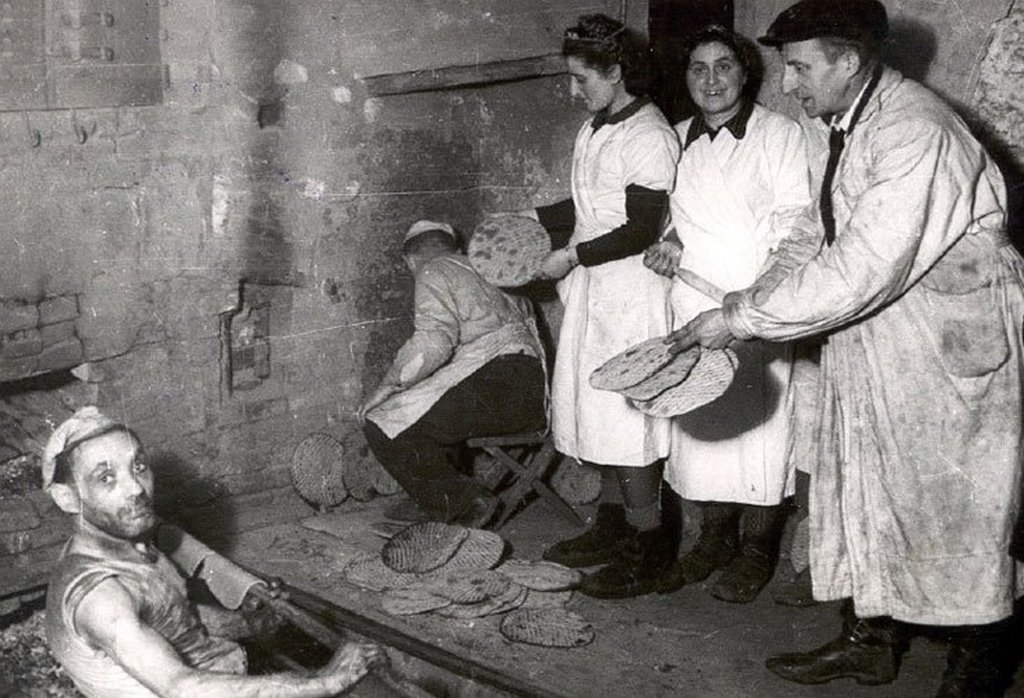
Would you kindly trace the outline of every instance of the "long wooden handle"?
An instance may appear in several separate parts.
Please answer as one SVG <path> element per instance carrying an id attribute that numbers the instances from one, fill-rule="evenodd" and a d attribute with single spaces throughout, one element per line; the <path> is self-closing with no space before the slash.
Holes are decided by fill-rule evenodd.
<path id="1" fill-rule="evenodd" d="M 720 304 L 724 302 L 726 292 L 721 289 L 694 272 L 684 268 L 680 268 L 675 271 L 675 277 L 690 287 Z"/>

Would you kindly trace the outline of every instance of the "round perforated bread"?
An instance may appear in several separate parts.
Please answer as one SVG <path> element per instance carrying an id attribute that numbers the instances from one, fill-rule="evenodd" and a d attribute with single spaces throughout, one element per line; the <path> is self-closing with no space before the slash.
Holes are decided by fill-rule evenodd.
<path id="1" fill-rule="evenodd" d="M 342 575 L 346 581 L 362 588 L 374 591 L 382 591 L 386 589 L 393 589 L 406 588 L 417 583 L 417 576 L 410 573 L 397 572 L 385 565 L 378 554 L 367 554 L 350 560 L 342 569 Z"/>
<path id="2" fill-rule="evenodd" d="M 571 505 L 587 504 L 595 501 L 600 496 L 601 482 L 600 473 L 594 468 L 579 464 L 575 459 L 563 458 L 559 462 L 550 478 L 550 484 L 557 494 Z"/>
<path id="3" fill-rule="evenodd" d="M 438 569 L 451 558 L 469 535 L 469 529 L 463 527 L 435 522 L 424 522 L 411 525 L 396 534 L 386 542 L 382 549 L 381 556 L 385 564 L 392 569 L 401 572 L 423 573 Z"/>
<path id="4" fill-rule="evenodd" d="M 685 380 L 700 358 L 701 350 L 699 346 L 694 346 L 678 355 L 667 364 L 663 366 L 642 382 L 619 391 L 624 395 L 635 400 L 649 400 L 654 398 L 670 388 L 674 387 Z"/>
<path id="5" fill-rule="evenodd" d="M 521 286 L 534 279 L 545 258 L 551 251 L 550 238 L 543 226 L 532 218 L 516 215 L 505 215 L 488 218 L 476 226 L 467 246 L 467 255 L 471 265 L 486 280 L 498 287 L 510 287 Z"/>
<path id="6" fill-rule="evenodd" d="M 571 648 L 584 646 L 591 643 L 595 636 L 594 628 L 577 613 L 559 608 L 547 609 L 521 609 L 511 612 L 502 619 L 500 630 L 503 636 L 512 641 L 549 647 Z"/>
<path id="7" fill-rule="evenodd" d="M 649 377 L 672 360 L 672 356 L 669 351 L 671 345 L 665 343 L 665 337 L 656 337 L 637 344 L 614 356 L 592 372 L 589 381 L 592 387 L 603 390 L 618 391 L 636 385 Z"/>
<path id="8" fill-rule="evenodd" d="M 687 413 L 715 400 L 725 392 L 734 376 L 738 360 L 734 352 L 728 349 L 711 350 L 703 349 L 699 360 L 685 381 L 648 401 L 635 401 L 634 405 L 642 412 L 656 417 L 671 417 Z"/>
<path id="9" fill-rule="evenodd" d="M 571 600 L 574 594 L 573 590 L 551 591 L 539 591 L 531 588 L 521 608 L 532 608 L 536 609 L 545 608 L 564 608 Z"/>
<path id="10" fill-rule="evenodd" d="M 494 568 L 501 559 L 504 553 L 506 543 L 501 536 L 493 532 L 480 529 L 468 529 L 468 535 L 451 558 L 440 567 L 439 571 L 449 572 L 460 571 L 488 570 Z"/>
<path id="11" fill-rule="evenodd" d="M 580 572 L 560 564 L 548 561 L 532 561 L 517 559 L 509 559 L 497 568 L 497 572 L 506 576 L 515 582 L 530 589 L 541 591 L 555 591 L 576 588 L 579 584 L 582 577 Z"/>
<path id="12" fill-rule="evenodd" d="M 482 602 L 490 598 L 501 596 L 507 591 L 511 583 L 507 577 L 491 570 L 476 570 L 468 573 L 464 572 L 449 572 L 441 574 L 433 573 L 421 582 L 421 588 L 431 593 L 448 599 L 455 604 L 474 604 Z"/>
<path id="13" fill-rule="evenodd" d="M 510 581 L 506 591 L 498 595 L 473 604 L 455 604 L 436 610 L 438 614 L 446 617 L 458 619 L 470 619 L 483 617 L 508 611 L 519 607 L 525 600 L 529 591 L 524 587 Z"/>
<path id="14" fill-rule="evenodd" d="M 319 507 L 333 506 L 343 502 L 347 495 L 347 489 L 344 483 L 345 453 L 342 445 L 329 436 L 319 433 L 313 433 L 304 438 L 293 451 L 290 472 L 293 485 L 302 498 Z"/>
<path id="15" fill-rule="evenodd" d="M 451 604 L 452 600 L 431 593 L 425 590 L 417 588 L 409 588 L 405 589 L 396 589 L 385 592 L 381 599 L 382 608 L 388 613 L 394 615 L 413 615 L 442 608 Z"/>

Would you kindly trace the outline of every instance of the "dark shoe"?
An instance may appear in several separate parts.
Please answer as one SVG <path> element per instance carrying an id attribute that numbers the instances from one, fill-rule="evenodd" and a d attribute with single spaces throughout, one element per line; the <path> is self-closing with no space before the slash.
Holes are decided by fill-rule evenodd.
<path id="1" fill-rule="evenodd" d="M 769 658 L 766 662 L 766 667 L 781 678 L 801 684 L 818 684 L 846 677 L 853 678 L 861 685 L 879 685 L 892 682 L 898 674 L 898 654 L 891 620 L 884 624 L 878 619 L 859 620 L 850 631 L 814 650 L 804 653 L 788 653 Z"/>
<path id="2" fill-rule="evenodd" d="M 711 594 L 718 599 L 733 603 L 748 603 L 753 601 L 773 576 L 776 562 L 776 556 L 773 550 L 768 550 L 756 544 L 747 543 L 743 546 L 739 554 L 727 565 L 711 590 Z"/>
<path id="3" fill-rule="evenodd" d="M 461 512 L 447 522 L 469 528 L 484 529 L 497 518 L 501 501 L 496 497 L 488 495 L 479 495 Z"/>
<path id="4" fill-rule="evenodd" d="M 736 555 L 738 547 L 737 535 L 721 536 L 702 532 L 698 541 L 690 551 L 674 563 L 662 578 L 658 590 L 662 593 L 673 592 L 684 586 L 705 580 L 713 571 L 725 567 Z"/>
<path id="5" fill-rule="evenodd" d="M 415 501 L 408 497 L 401 497 L 395 502 L 385 507 L 383 512 L 385 517 L 393 521 L 397 521 L 413 523 L 418 523 L 432 520 L 431 516 L 418 505 Z"/>
<path id="6" fill-rule="evenodd" d="M 1007 662 L 1007 642 L 1011 641 L 1006 632 L 1009 625 L 1005 622 L 990 625 L 970 626 L 960 629 L 954 633 L 947 657 L 947 667 L 935 698 L 996 698 L 1004 695 L 1009 681 Z"/>
<path id="7" fill-rule="evenodd" d="M 815 605 L 820 603 L 813 598 L 812 581 L 809 567 L 804 569 L 792 580 L 786 583 L 774 596 L 774 600 L 777 604 L 790 607 L 803 608 Z"/>
<path id="8" fill-rule="evenodd" d="M 610 563 L 616 559 L 621 551 L 625 541 L 633 530 L 626 522 L 624 508 L 616 504 L 600 504 L 592 527 L 579 536 L 558 543 L 544 551 L 542 555 L 543 559 L 572 567 L 585 567 Z"/>
<path id="9" fill-rule="evenodd" d="M 658 589 L 658 580 L 673 564 L 675 553 L 670 537 L 660 527 L 649 531 L 635 531 L 627 540 L 618 558 L 598 571 L 583 578 L 578 590 L 585 595 L 597 598 L 629 598 L 652 593 Z"/>

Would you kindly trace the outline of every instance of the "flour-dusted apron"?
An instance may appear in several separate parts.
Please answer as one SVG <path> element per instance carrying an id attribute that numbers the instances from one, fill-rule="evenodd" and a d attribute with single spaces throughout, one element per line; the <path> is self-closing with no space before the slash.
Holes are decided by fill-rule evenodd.
<path id="1" fill-rule="evenodd" d="M 794 478 L 788 461 L 791 363 L 789 345 L 754 341 L 735 345 L 741 364 L 732 385 L 721 398 L 701 409 L 673 420 L 671 453 L 666 471 L 666 480 L 683 498 L 774 505 L 792 493 Z M 774 157 L 757 130 L 769 127 L 757 112 L 751 118 L 745 138 L 738 140 L 724 128 L 713 141 L 704 136 L 693 142 L 682 154 L 676 188 L 672 196 L 673 225 L 684 246 L 682 264 L 726 291 L 744 288 L 752 283 L 766 257 L 773 232 L 772 219 L 779 199 L 760 175 L 772 170 L 758 159 Z M 703 311 L 717 307 L 716 303 L 677 280 L 670 292 L 674 327 L 679 328 Z M 679 126 L 683 135 L 688 123 Z"/>
<path id="2" fill-rule="evenodd" d="M 616 393 L 593 389 L 588 382 L 591 372 L 611 357 L 639 342 L 668 333 L 668 280 L 644 268 L 641 254 L 591 267 L 577 267 L 557 285 L 565 308 L 552 381 L 552 428 L 555 447 L 565 455 L 600 464 L 624 466 L 646 466 L 668 454 L 669 421 L 650 417 L 630 406 L 625 398 Z M 663 118 L 653 107 L 646 107 L 620 124 L 609 124 L 595 130 L 585 123 L 576 140 L 572 173 L 572 188 L 577 222 L 570 245 L 594 239 L 625 223 L 625 187 L 632 183 L 650 187 L 658 182 L 630 182 L 624 162 L 631 158 L 629 136 L 643 129 L 669 129 Z M 674 152 L 662 159 L 672 167 L 659 188 L 669 190 L 674 172 Z M 636 119 L 644 120 L 637 129 Z"/>

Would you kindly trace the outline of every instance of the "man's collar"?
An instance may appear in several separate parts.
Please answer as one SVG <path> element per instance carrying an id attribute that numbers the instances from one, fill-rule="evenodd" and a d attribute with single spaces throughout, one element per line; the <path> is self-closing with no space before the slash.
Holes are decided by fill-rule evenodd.
<path id="1" fill-rule="evenodd" d="M 645 96 L 634 100 L 624 107 L 610 116 L 608 115 L 607 108 L 596 113 L 591 122 L 591 127 L 595 131 L 604 125 L 614 125 L 622 122 L 635 114 L 650 102 L 649 98 Z"/>
<path id="2" fill-rule="evenodd" d="M 707 134 L 710 140 L 714 140 L 721 128 L 727 128 L 736 140 L 740 140 L 745 137 L 747 126 L 753 111 L 754 105 L 753 100 L 745 99 L 738 112 L 718 129 L 711 129 L 699 111 L 692 120 L 687 132 L 683 148 L 685 150 L 702 135 Z"/>
<path id="3" fill-rule="evenodd" d="M 868 100 L 875 89 L 882 70 L 881 64 L 877 64 L 870 72 L 854 100 L 842 116 L 834 115 L 828 123 L 831 129 L 837 129 L 847 133 L 851 131 L 863 110 L 863 103 Z"/>

